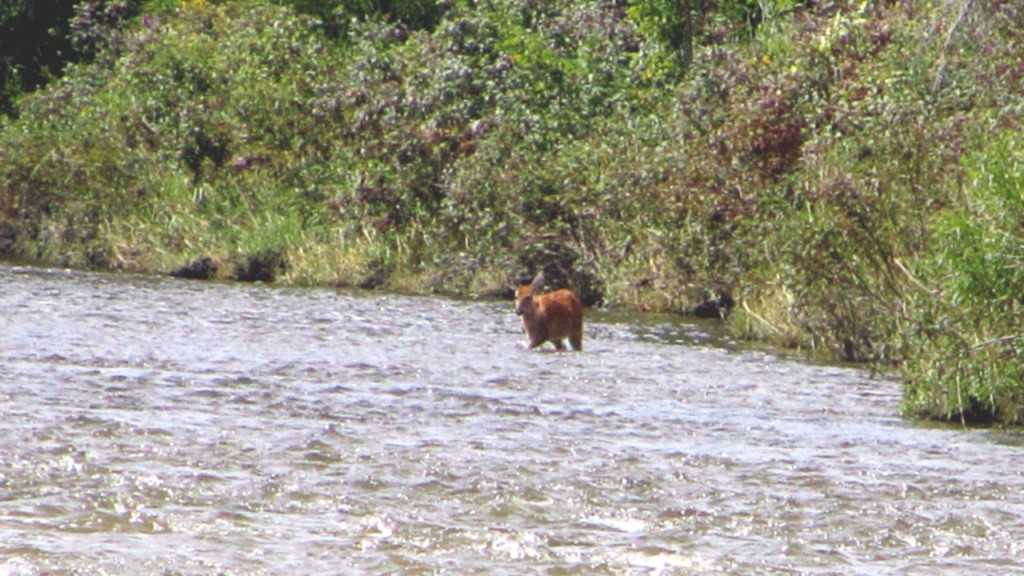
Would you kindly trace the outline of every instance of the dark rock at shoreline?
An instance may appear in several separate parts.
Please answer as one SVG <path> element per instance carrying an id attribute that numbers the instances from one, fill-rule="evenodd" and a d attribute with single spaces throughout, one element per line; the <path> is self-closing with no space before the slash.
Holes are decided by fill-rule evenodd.
<path id="1" fill-rule="evenodd" d="M 269 283 L 274 281 L 278 274 L 284 271 L 285 263 L 282 255 L 276 252 L 269 252 L 250 256 L 242 262 L 236 263 L 234 277 L 237 281 L 250 282 L 262 282 Z"/>
<path id="2" fill-rule="evenodd" d="M 390 273 L 384 266 L 379 263 L 374 263 L 367 275 L 355 285 L 359 288 L 366 290 L 374 290 L 386 286 L 390 278 Z"/>
<path id="3" fill-rule="evenodd" d="M 196 259 L 170 272 L 170 276 L 178 278 L 201 280 L 209 280 L 215 277 L 218 267 L 212 258 L 205 256 Z"/>
<path id="4" fill-rule="evenodd" d="M 724 294 L 715 299 L 709 298 L 694 308 L 692 314 L 697 317 L 702 318 L 725 319 L 735 306 L 735 300 L 728 294 Z"/>

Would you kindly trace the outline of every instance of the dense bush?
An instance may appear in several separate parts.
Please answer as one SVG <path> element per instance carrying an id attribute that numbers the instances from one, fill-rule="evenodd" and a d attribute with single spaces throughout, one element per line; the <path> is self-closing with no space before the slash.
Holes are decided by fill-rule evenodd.
<path id="1" fill-rule="evenodd" d="M 915 270 L 917 287 L 912 303 L 912 318 L 903 336 L 909 341 L 907 403 L 908 411 L 974 421 L 1000 420 L 1014 422 L 1024 418 L 1024 298 L 1024 140 L 1016 129 L 1003 133 L 981 147 L 965 161 L 964 200 L 940 210 L 930 222 L 935 245 Z"/>
<path id="2" fill-rule="evenodd" d="M 343 0 L 97 2 L 79 4 L 67 32 L 83 59 L 45 89 L 24 96 L 16 115 L 0 128 L 0 252 L 27 258 L 116 269 L 166 271 L 239 278 L 466 294 L 497 286 L 509 272 L 527 274 L 552 261 L 567 269 L 567 280 L 611 302 L 643 309 L 687 311 L 709 299 L 738 304 L 729 321 L 741 334 L 904 368 L 907 413 L 976 421 L 1018 421 L 1024 417 L 1021 328 L 1024 248 L 1020 124 L 1024 10 L 1013 2 L 974 3 L 733 1 L 369 2 Z"/>

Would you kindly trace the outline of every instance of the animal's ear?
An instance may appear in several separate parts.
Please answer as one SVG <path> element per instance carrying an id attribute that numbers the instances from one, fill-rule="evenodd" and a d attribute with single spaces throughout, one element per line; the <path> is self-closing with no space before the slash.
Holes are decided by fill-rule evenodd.
<path id="1" fill-rule="evenodd" d="M 533 295 L 540 292 L 543 286 L 545 280 L 543 271 L 539 272 L 530 285 L 530 290 Z"/>

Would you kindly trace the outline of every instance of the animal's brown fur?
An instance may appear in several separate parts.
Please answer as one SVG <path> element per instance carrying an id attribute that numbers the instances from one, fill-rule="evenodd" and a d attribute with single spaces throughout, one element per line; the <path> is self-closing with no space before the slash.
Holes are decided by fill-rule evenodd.
<path id="1" fill-rule="evenodd" d="M 563 289 L 544 294 L 536 295 L 543 283 L 543 275 L 541 272 L 530 285 L 516 287 L 516 313 L 521 316 L 523 328 L 528 337 L 527 347 L 532 350 L 548 342 L 553 343 L 558 350 L 565 350 L 564 339 L 568 338 L 574 351 L 582 351 L 583 319 L 583 307 L 579 299 L 571 290 Z"/>

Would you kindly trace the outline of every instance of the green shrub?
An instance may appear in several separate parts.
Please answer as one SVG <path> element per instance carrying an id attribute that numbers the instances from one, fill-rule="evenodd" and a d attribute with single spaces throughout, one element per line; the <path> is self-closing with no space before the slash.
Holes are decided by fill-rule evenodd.
<path id="1" fill-rule="evenodd" d="M 303 141 L 316 139 L 317 123 L 307 110 L 315 90 L 312 81 L 330 65 L 330 58 L 312 59 L 321 49 L 308 23 L 262 4 L 226 6 L 196 5 L 153 25 L 140 27 L 123 40 L 125 52 L 108 68 L 78 65 L 54 88 L 26 99 L 22 119 L 10 125 L 0 165 L 5 173 L 5 218 L 20 223 L 20 256 L 75 264 L 112 265 L 123 251 L 137 255 L 175 245 L 186 251 L 188 239 L 172 240 L 173 234 L 133 234 L 134 239 L 163 237 L 159 245 L 123 246 L 124 238 L 105 237 L 110 230 L 123 230 L 120 220 L 163 210 L 158 205 L 173 205 L 175 217 L 168 221 L 153 219 L 150 224 L 169 227 L 178 220 L 231 221 L 247 227 L 250 211 L 273 208 L 260 200 L 268 195 L 291 194 L 272 182 L 301 172 L 302 160 L 318 155 Z M 207 228 L 191 226 L 180 230 L 192 234 L 210 233 Z"/>
<path id="2" fill-rule="evenodd" d="M 1008 131 L 988 143 L 968 159 L 963 201 L 938 213 L 932 223 L 936 245 L 917 270 L 923 286 L 929 288 L 914 300 L 914 329 L 908 335 L 913 352 L 908 355 L 906 409 L 910 412 L 974 421 L 1020 422 L 1024 417 L 1024 391 L 1020 388 L 1024 372 L 1024 140 L 1017 131 Z"/>

